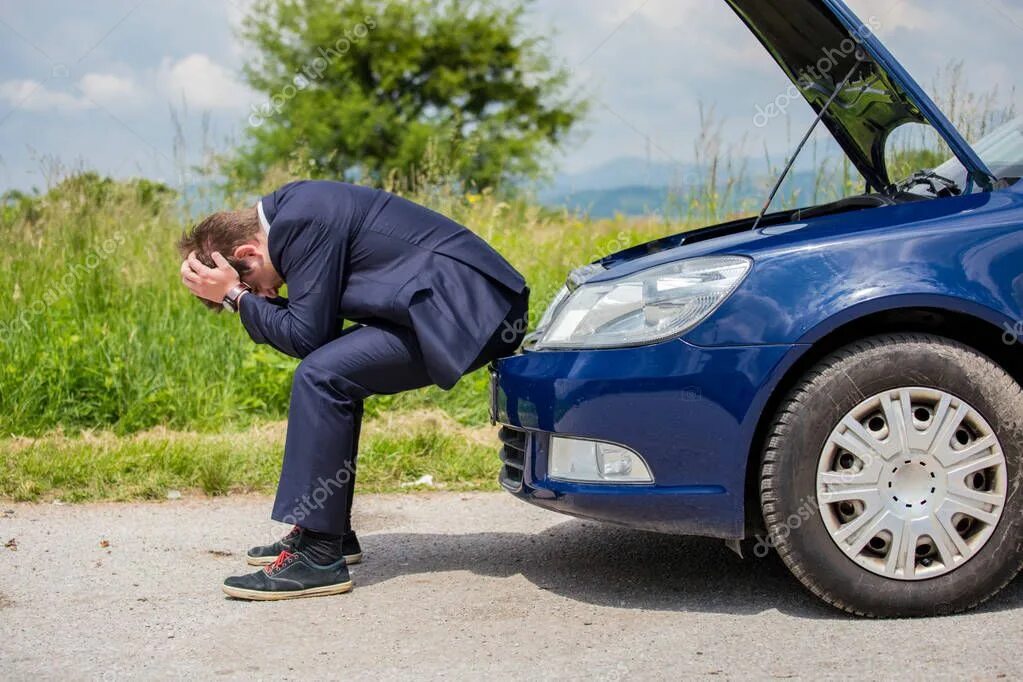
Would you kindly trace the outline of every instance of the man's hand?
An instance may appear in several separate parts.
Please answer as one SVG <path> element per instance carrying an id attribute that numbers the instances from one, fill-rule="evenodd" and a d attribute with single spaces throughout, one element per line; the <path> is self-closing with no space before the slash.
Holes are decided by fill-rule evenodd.
<path id="1" fill-rule="evenodd" d="M 210 268 L 201 263 L 193 251 L 182 264 L 180 271 L 183 284 L 197 297 L 220 304 L 230 289 L 240 283 L 237 272 L 219 252 L 212 253 L 211 257 L 217 267 Z"/>

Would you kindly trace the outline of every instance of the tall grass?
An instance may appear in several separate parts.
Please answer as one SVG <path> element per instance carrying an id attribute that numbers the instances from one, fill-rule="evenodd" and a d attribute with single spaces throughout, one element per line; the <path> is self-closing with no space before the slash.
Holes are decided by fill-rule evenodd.
<path id="1" fill-rule="evenodd" d="M 182 292 L 170 246 L 182 228 L 171 191 L 148 182 L 117 183 L 88 173 L 69 177 L 35 201 L 6 205 L 0 227 L 0 238 L 7 247 L 0 256 L 5 285 L 0 298 L 0 432 L 31 435 L 55 428 L 75 429 L 106 426 L 122 433 L 157 425 L 213 427 L 228 414 L 241 421 L 257 414 L 278 414 L 284 402 L 284 386 L 271 375 L 284 369 L 282 361 L 272 353 L 242 346 L 234 320 L 202 313 Z"/>
<path id="2" fill-rule="evenodd" d="M 88 173 L 69 176 L 40 197 L 8 196 L 0 215 L 0 240 L 7 246 L 0 255 L 0 270 L 5 274 L 0 296 L 0 434 L 37 435 L 56 429 L 72 432 L 103 427 L 123 435 L 157 426 L 205 431 L 242 427 L 260 420 L 285 418 L 294 360 L 249 341 L 235 316 L 211 313 L 188 295 L 178 279 L 178 259 L 172 245 L 186 224 L 174 192 L 145 181 L 119 183 Z M 435 189 L 418 197 L 473 228 L 505 254 L 524 273 L 532 286 L 534 312 L 543 308 L 571 267 L 676 228 L 655 220 L 613 220 L 587 223 L 575 217 L 542 210 L 523 201 L 504 201 L 489 193 L 459 193 Z M 463 423 L 483 423 L 486 418 L 486 377 L 482 372 L 463 380 L 452 393 L 433 389 L 369 402 L 369 415 L 391 407 L 439 406 Z"/>

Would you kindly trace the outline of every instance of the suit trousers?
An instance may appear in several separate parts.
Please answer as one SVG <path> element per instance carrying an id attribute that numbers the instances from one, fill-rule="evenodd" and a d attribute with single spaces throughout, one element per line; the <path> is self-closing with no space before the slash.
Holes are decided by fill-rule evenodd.
<path id="1" fill-rule="evenodd" d="M 339 337 L 315 350 L 302 360 L 294 374 L 282 471 L 271 518 L 275 520 L 315 531 L 340 535 L 351 530 L 351 510 L 355 484 L 356 464 L 364 399 L 375 394 L 391 394 L 432 385 L 415 334 L 407 328 L 383 322 L 374 322 L 348 328 Z M 477 369 L 497 358 L 514 352 L 525 334 L 528 291 L 514 298 L 511 310 L 467 372 Z"/>

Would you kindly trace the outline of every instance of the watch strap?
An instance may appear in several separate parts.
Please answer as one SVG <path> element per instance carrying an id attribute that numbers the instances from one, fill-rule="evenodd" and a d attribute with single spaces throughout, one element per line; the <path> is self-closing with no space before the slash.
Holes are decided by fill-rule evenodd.
<path id="1" fill-rule="evenodd" d="M 243 293 L 252 291 L 250 287 L 244 283 L 239 283 L 229 290 L 222 301 L 224 308 L 232 312 L 238 312 L 239 306 L 239 300 Z"/>

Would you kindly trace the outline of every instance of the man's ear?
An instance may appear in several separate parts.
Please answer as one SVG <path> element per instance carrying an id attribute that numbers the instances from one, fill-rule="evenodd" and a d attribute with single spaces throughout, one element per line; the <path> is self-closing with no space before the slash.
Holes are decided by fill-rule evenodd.
<path id="1" fill-rule="evenodd" d="M 253 243 L 246 243 L 236 247 L 233 253 L 233 258 L 238 261 L 255 256 L 261 256 L 260 251 L 257 245 Z"/>

